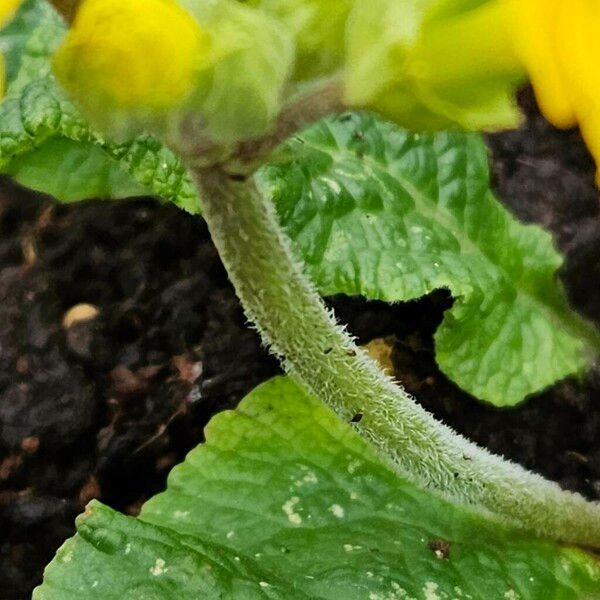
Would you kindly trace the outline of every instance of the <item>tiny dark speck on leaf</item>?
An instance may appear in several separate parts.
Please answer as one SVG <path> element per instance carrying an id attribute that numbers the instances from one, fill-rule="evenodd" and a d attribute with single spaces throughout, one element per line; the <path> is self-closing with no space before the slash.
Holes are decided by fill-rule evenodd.
<path id="1" fill-rule="evenodd" d="M 351 420 L 351 423 L 359 423 L 363 418 L 364 414 L 359 412 L 354 415 Z"/>
<path id="2" fill-rule="evenodd" d="M 233 173 L 229 175 L 229 178 L 233 181 L 242 182 L 246 181 L 247 177 L 247 176 L 243 174 L 239 174 Z"/>
<path id="3" fill-rule="evenodd" d="M 331 353 L 333 349 L 334 348 L 330 347 L 324 350 L 324 354 L 327 355 Z"/>
<path id="4" fill-rule="evenodd" d="M 451 543 L 445 540 L 437 539 L 433 539 L 428 542 L 429 549 L 433 551 L 435 555 L 438 560 L 446 560 L 450 558 Z"/>
<path id="5" fill-rule="evenodd" d="M 365 133 L 359 130 L 358 130 L 353 133 L 353 139 L 360 141 L 364 140 L 365 135 L 363 134 Z"/>
<path id="6" fill-rule="evenodd" d="M 353 116 L 352 113 L 344 113 L 339 116 L 339 121 L 342 122 L 347 122 L 351 120 L 352 120 Z"/>

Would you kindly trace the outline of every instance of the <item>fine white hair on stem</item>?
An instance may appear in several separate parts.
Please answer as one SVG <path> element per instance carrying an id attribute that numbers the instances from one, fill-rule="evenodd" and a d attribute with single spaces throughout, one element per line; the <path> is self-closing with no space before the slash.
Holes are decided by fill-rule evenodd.
<path id="1" fill-rule="evenodd" d="M 267 346 L 278 356 L 287 372 L 306 389 L 323 401 L 348 423 L 358 412 L 364 416 L 352 426 L 375 447 L 381 457 L 401 476 L 452 501 L 476 507 L 494 514 L 506 521 L 548 538 L 600 548 L 600 504 L 588 502 L 579 495 L 561 490 L 558 485 L 478 447 L 436 420 L 396 383 L 386 376 L 335 320 L 304 273 L 302 264 L 294 257 L 289 240 L 279 224 L 271 201 L 260 193 L 252 177 L 242 181 L 217 168 L 196 172 L 203 204 L 204 215 L 218 250 L 248 317 L 255 324 Z"/>

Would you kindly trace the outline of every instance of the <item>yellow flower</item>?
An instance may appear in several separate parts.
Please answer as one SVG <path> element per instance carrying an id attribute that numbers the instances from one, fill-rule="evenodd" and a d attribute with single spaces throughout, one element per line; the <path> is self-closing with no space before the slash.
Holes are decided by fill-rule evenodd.
<path id="1" fill-rule="evenodd" d="M 600 165 L 600 2 L 596 0 L 506 0 L 515 33 L 517 48 L 530 75 L 542 112 L 556 127 L 567 128 L 579 124 L 583 136 L 598 165 Z"/>
<path id="2" fill-rule="evenodd" d="M 3 27 L 10 19 L 16 11 L 22 0 L 0 0 L 0 27 Z M 4 95 L 5 81 L 5 66 L 3 57 L 0 53 L 0 99 L 2 99 Z"/>
<path id="3" fill-rule="evenodd" d="M 175 108 L 187 99 L 195 89 L 198 72 L 208 51 L 209 39 L 192 15 L 172 0 L 85 0 L 79 9 L 72 27 L 55 58 L 55 72 L 59 80 L 69 93 L 95 117 L 99 112 L 165 112 Z"/>
<path id="4" fill-rule="evenodd" d="M 0 26 L 3 26 L 12 16 L 20 4 L 22 0 L 0 0 Z"/>

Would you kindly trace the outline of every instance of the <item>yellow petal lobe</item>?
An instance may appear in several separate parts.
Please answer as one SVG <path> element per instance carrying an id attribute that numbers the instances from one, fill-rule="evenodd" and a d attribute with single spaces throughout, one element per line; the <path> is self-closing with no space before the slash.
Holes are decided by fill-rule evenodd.
<path id="1" fill-rule="evenodd" d="M 3 26 L 14 14 L 21 3 L 22 0 L 0 0 L 0 26 Z"/>
<path id="2" fill-rule="evenodd" d="M 571 127 L 576 124 L 576 117 L 562 70 L 558 62 L 557 31 L 558 25 L 557 20 L 562 0 L 508 0 L 508 10 L 515 35 L 514 40 L 534 86 L 539 105 L 546 118 L 556 126 L 562 128 Z"/>
<path id="3" fill-rule="evenodd" d="M 561 0 L 560 9 L 557 15 L 557 47 L 561 49 L 558 55 L 558 64 L 564 74 L 567 89 L 583 136 L 598 165 L 600 165 L 600 5 L 597 0 L 579 0 L 572 2 Z"/>

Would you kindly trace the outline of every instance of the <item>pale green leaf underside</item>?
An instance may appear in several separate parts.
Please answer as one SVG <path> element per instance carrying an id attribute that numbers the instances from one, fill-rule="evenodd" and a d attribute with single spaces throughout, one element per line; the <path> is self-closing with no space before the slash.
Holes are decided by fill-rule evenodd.
<path id="1" fill-rule="evenodd" d="M 307 396 L 290 379 L 276 378 L 251 393 L 236 410 L 216 416 L 206 431 L 207 443 L 194 450 L 170 476 L 168 490 L 147 503 L 138 519 L 125 517 L 95 502 L 78 521 L 78 535 L 67 542 L 47 569 L 44 584 L 34 595 L 35 600 L 209 599 L 216 598 L 239 600 L 254 598 L 346 600 L 471 599 L 569 600 L 600 598 L 600 570 L 595 560 L 579 551 L 536 540 L 467 509 L 456 507 L 400 480 L 379 461 L 365 442 L 318 401 Z M 450 543 L 448 558 L 436 558 L 435 548 L 442 541 Z"/>
<path id="2" fill-rule="evenodd" d="M 260 174 L 260 185 L 273 197 L 283 225 L 323 295 L 342 293 L 393 302 L 416 299 L 437 289 L 449 288 L 456 300 L 436 334 L 436 356 L 442 370 L 465 390 L 496 405 L 510 405 L 585 367 L 587 350 L 598 347 L 598 334 L 569 309 L 555 274 L 562 261 L 548 234 L 537 227 L 522 225 L 497 202 L 490 191 L 487 154 L 480 135 L 467 133 L 412 134 L 363 113 L 324 120 L 288 142 Z"/>
<path id="3" fill-rule="evenodd" d="M 78 201 L 84 198 L 123 198 L 136 196 L 149 195 L 151 191 L 132 179 L 119 163 L 111 159 L 93 142 L 75 142 L 59 136 L 49 140 L 26 155 L 19 156 L 14 159 L 7 170 L 8 174 L 22 185 L 29 188 L 39 190 L 58 198 L 63 202 Z"/>
<path id="4" fill-rule="evenodd" d="M 0 105 L 0 172 L 14 175 L 23 184 L 54 195 L 60 200 L 72 201 L 95 197 L 118 199 L 136 194 L 152 194 L 193 213 L 200 212 L 197 193 L 179 158 L 150 136 L 141 136 L 130 142 L 119 144 L 108 142 L 90 128 L 58 87 L 51 72 L 51 57 L 66 30 L 62 21 L 45 0 L 28 0 L 11 23 L 0 34 L 0 48 L 7 56 L 8 89 L 6 98 Z M 92 156 L 86 161 L 82 157 L 86 150 L 92 150 Z M 90 177 L 93 164 L 99 175 Z M 73 168 L 67 177 L 64 172 L 66 167 Z M 59 150 L 60 156 L 50 156 Z"/>

